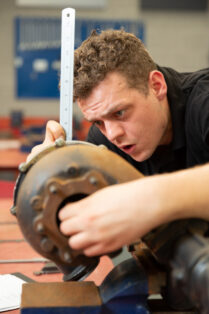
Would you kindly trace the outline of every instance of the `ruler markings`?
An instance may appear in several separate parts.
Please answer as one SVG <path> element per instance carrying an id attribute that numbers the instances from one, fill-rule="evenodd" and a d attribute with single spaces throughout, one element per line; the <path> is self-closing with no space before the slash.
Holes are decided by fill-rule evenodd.
<path id="1" fill-rule="evenodd" d="M 73 87 L 74 69 L 73 71 L 74 65 L 74 47 L 75 25 L 75 10 L 71 8 L 67 8 L 62 11 L 62 16 L 61 39 L 61 71 L 60 102 L 60 123 L 64 129 L 66 134 L 66 140 L 71 141 L 73 137 Z"/>

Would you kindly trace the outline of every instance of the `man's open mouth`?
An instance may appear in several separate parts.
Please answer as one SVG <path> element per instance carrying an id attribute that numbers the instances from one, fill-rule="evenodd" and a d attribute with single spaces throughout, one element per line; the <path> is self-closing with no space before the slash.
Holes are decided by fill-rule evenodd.
<path id="1" fill-rule="evenodd" d="M 126 153 L 129 154 L 134 150 L 135 146 L 136 145 L 131 144 L 133 145 L 125 145 L 119 148 L 122 150 Z"/>
<path id="2" fill-rule="evenodd" d="M 126 145 L 122 147 L 124 148 L 122 149 L 128 149 L 132 147 L 134 145 Z"/>

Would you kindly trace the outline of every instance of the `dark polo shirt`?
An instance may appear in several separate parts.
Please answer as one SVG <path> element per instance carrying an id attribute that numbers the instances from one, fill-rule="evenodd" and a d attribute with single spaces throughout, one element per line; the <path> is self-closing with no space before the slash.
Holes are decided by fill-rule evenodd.
<path id="1" fill-rule="evenodd" d="M 206 163 L 209 159 L 209 68 L 194 72 L 188 73 L 180 73 L 170 68 L 158 67 L 158 70 L 162 72 L 165 78 L 168 87 L 168 91 L 167 95 L 172 119 L 173 137 L 172 144 L 165 146 L 159 146 L 150 158 L 142 162 L 137 162 L 114 145 L 103 135 L 95 125 L 90 128 L 87 141 L 98 145 L 102 144 L 106 146 L 111 150 L 118 154 L 129 162 L 137 169 L 145 175 L 169 172 L 187 168 L 192 166 Z"/>

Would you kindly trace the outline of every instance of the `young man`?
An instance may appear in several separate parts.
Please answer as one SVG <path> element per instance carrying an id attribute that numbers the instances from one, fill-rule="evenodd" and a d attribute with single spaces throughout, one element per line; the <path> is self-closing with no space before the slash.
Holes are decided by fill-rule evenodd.
<path id="1" fill-rule="evenodd" d="M 173 220 L 194 217 L 209 219 L 209 194 L 206 189 L 209 182 L 209 117 L 209 68 L 192 73 L 179 73 L 172 69 L 157 66 L 148 53 L 139 39 L 133 35 L 122 31 L 105 31 L 98 35 L 94 33 L 75 51 L 75 63 L 74 96 L 86 119 L 93 124 L 89 132 L 88 141 L 97 144 L 103 144 L 124 158 L 145 175 L 161 174 L 120 185 L 113 186 L 103 189 L 80 201 L 66 206 L 60 212 L 61 230 L 65 235 L 70 236 L 69 243 L 73 249 L 81 249 L 89 256 L 102 254 L 113 251 L 134 241 L 159 225 Z M 52 142 L 57 138 L 64 135 L 62 128 L 58 123 L 51 121 L 47 125 L 45 142 L 39 147 L 34 148 L 33 153 Z M 195 168 L 193 166 L 206 164 Z"/>

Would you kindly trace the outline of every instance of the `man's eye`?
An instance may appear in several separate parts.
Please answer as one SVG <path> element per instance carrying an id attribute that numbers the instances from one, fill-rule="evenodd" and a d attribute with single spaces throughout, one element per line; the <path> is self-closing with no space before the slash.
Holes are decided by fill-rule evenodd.
<path id="1" fill-rule="evenodd" d="M 115 112 L 114 116 L 115 114 L 115 116 L 120 118 L 121 116 L 122 118 L 125 112 L 125 110 L 120 110 L 116 112 Z"/>

